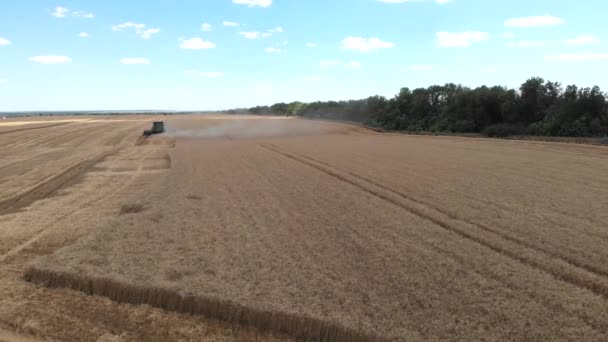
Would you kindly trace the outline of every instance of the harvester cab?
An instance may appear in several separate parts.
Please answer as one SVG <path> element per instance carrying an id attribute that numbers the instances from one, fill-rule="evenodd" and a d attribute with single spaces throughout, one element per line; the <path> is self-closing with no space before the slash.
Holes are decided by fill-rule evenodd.
<path id="1" fill-rule="evenodd" d="M 153 122 L 153 125 L 150 130 L 145 130 L 144 132 L 144 136 L 149 136 L 155 134 L 160 134 L 165 132 L 165 126 L 163 121 L 157 121 Z"/>

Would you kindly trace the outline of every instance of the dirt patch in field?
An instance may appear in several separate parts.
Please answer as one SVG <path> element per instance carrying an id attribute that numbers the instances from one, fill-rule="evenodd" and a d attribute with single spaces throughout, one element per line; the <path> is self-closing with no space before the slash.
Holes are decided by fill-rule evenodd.
<path id="1" fill-rule="evenodd" d="M 141 212 L 145 210 L 144 206 L 140 204 L 132 203 L 134 204 L 126 204 L 122 206 L 121 207 L 120 211 L 120 215 L 133 214 L 135 214 Z"/>
<path id="2" fill-rule="evenodd" d="M 295 337 L 326 341 L 422 340 L 605 340 L 608 336 L 608 282 L 605 251 L 608 244 L 606 202 L 606 149 L 595 147 L 501 141 L 347 133 L 337 131 L 333 134 L 249 137 L 235 140 L 231 133 L 216 139 L 180 138 L 171 153 L 171 170 L 165 182 L 147 194 L 143 203 L 149 209 L 136 215 L 122 215 L 99 227 L 79 241 L 35 262 L 25 275 L 28 280 L 51 287 L 65 287 L 105 296 L 121 302 L 152 305 L 171 311 L 200 314 L 236 324 L 289 334 Z M 196 123 L 208 128 L 212 122 Z"/>

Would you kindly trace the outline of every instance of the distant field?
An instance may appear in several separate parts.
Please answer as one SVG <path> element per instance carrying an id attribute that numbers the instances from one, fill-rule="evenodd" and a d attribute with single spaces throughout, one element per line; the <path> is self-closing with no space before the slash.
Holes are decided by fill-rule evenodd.
<path id="1" fill-rule="evenodd" d="M 112 148 L 131 142 L 89 170 L 89 175 L 148 177 L 144 185 L 126 187 L 133 193 L 121 196 L 105 218 L 87 222 L 75 239 L 37 253 L 40 257 L 27 270 L 16 268 L 30 281 L 52 287 L 66 287 L 128 303 L 147 304 L 177 312 L 199 314 L 248 328 L 235 339 L 252 339 L 263 331 L 327 341 L 374 340 L 487 340 L 571 340 L 602 341 L 608 339 L 608 172 L 608 147 L 550 143 L 385 134 L 343 124 L 292 119 L 208 116 L 167 118 L 168 134 L 135 145 L 136 136 L 102 133 L 103 122 L 82 126 L 85 136 L 63 126 L 55 127 L 40 140 L 50 147 L 92 145 Z M 166 339 L 196 339 L 193 318 L 175 318 L 175 326 L 188 327 Z M 137 320 L 130 320 L 121 328 L 110 322 L 87 324 L 101 333 L 133 330 Z M 120 319 L 122 308 L 109 300 L 102 305 L 111 314 L 107 320 Z M 197 321 L 223 337 L 229 329 L 214 321 Z M 130 134 L 148 123 L 137 121 L 118 125 Z M 5 141 L 25 151 L 40 146 L 35 140 L 23 146 L 13 138 Z M 14 186 L 15 192 L 36 182 L 33 174 Z M 110 151 L 90 148 L 85 161 Z M 9 319 L 0 313 L 0 319 L 22 328 L 25 323 Z M 69 291 L 57 290 L 64 296 L 83 296 Z M 99 186 L 89 180 L 77 186 Z M 140 308 L 129 312 L 135 316 L 143 314 Z M 264 340 L 286 336 L 261 335 Z M 151 339 L 142 333 L 131 339 Z M 38 331 L 58 334 L 56 328 Z M 156 315 L 174 315 L 161 310 Z"/>

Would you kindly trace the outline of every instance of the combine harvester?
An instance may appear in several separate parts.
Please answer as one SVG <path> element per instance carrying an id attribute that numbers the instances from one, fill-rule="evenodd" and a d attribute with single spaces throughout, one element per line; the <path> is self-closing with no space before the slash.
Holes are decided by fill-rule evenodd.
<path id="1" fill-rule="evenodd" d="M 145 130 L 142 134 L 146 137 L 150 136 L 154 134 L 161 134 L 165 132 L 165 128 L 164 123 L 163 121 L 157 121 L 152 123 L 154 124 L 150 130 Z"/>

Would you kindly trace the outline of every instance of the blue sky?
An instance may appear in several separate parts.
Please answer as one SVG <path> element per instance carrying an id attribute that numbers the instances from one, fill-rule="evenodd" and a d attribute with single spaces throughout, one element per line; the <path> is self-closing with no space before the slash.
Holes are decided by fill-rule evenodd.
<path id="1" fill-rule="evenodd" d="M 360 98 L 377 94 L 391 97 L 403 86 L 414 87 L 451 82 L 472 86 L 484 84 L 516 87 L 532 75 L 580 86 L 598 85 L 608 91 L 608 26 L 605 22 L 608 5 L 606 0 L 495 0 L 205 0 L 153 1 L 133 0 L 75 1 L 20 0 L 0 2 L 0 111 L 41 110 L 150 109 L 196 110 L 229 108 L 296 100 L 305 101 Z"/>

